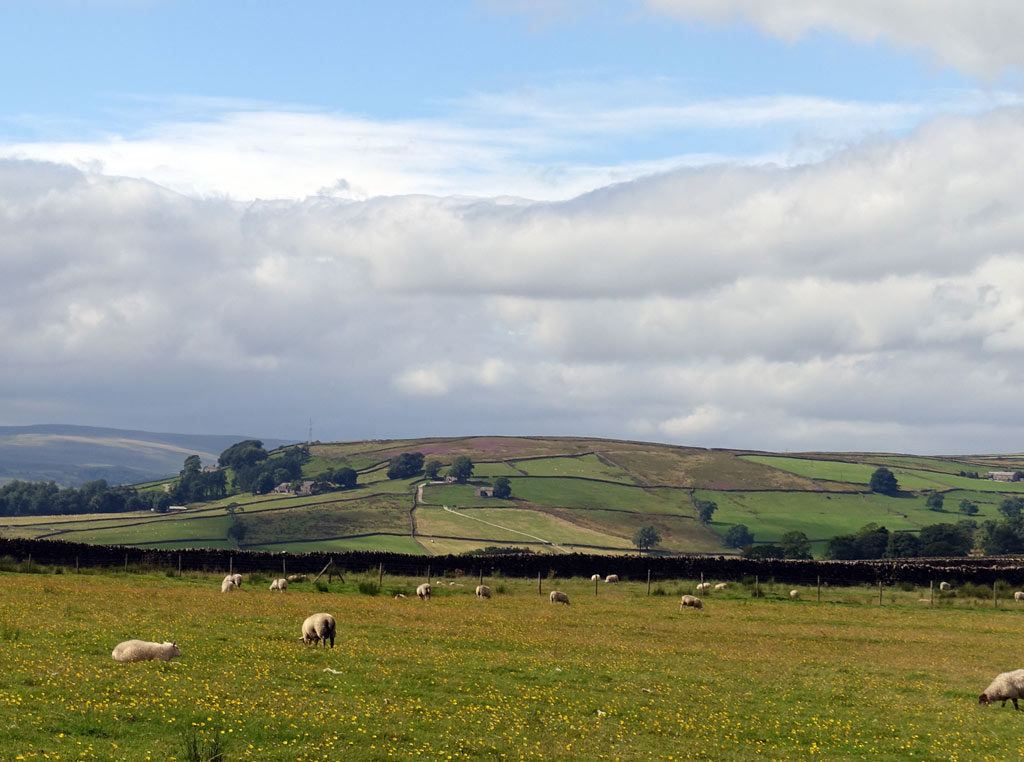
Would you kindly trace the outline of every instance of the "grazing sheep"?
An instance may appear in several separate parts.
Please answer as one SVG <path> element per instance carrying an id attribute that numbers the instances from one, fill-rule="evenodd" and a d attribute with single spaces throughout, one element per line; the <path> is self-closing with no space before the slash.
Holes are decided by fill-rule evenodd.
<path id="1" fill-rule="evenodd" d="M 550 592 L 549 599 L 551 603 L 563 603 L 569 606 L 569 599 L 567 595 L 563 592 L 555 590 Z"/>
<path id="2" fill-rule="evenodd" d="M 152 660 L 159 660 L 168 661 L 175 657 L 180 657 L 181 653 L 175 642 L 155 643 L 134 639 L 119 643 L 112 651 L 112 658 L 119 662 L 134 662 Z"/>
<path id="3" fill-rule="evenodd" d="M 1024 601 L 1024 591 L 1016 591 L 1014 594 L 1014 600 L 1018 602 L 1023 601 Z"/>
<path id="4" fill-rule="evenodd" d="M 594 582 L 599 581 L 602 577 L 598 574 L 593 574 L 590 579 Z"/>
<path id="5" fill-rule="evenodd" d="M 944 581 L 940 583 L 939 589 L 943 591 L 947 591 L 952 589 L 950 583 Z"/>
<path id="6" fill-rule="evenodd" d="M 425 599 L 429 599 L 431 594 L 431 587 L 430 583 L 422 583 L 417 587 L 416 594 L 421 600 Z"/>
<path id="7" fill-rule="evenodd" d="M 682 611 L 683 607 L 691 607 L 699 609 L 703 608 L 702 600 L 696 596 L 686 594 L 681 597 L 680 606 L 680 611 Z"/>
<path id="8" fill-rule="evenodd" d="M 722 590 L 727 588 L 729 583 L 723 582 L 714 585 L 714 589 L 717 590 Z"/>
<path id="9" fill-rule="evenodd" d="M 620 581 L 618 575 L 614 574 L 609 574 L 605 579 L 605 583 L 617 583 Z"/>
<path id="10" fill-rule="evenodd" d="M 800 594 L 799 590 L 795 589 L 791 590 L 789 594 L 792 599 L 798 599 L 800 595 Z"/>
<path id="11" fill-rule="evenodd" d="M 305 581 L 307 575 L 301 574 L 292 574 L 287 577 L 287 582 L 294 582 Z"/>
<path id="12" fill-rule="evenodd" d="M 477 585 L 475 592 L 477 597 L 484 598 L 491 598 L 491 590 L 489 586 L 483 585 Z"/>
<path id="13" fill-rule="evenodd" d="M 1005 706 L 1007 700 L 1011 700 L 1015 710 L 1020 710 L 1018 703 L 1018 698 L 1024 698 L 1024 669 L 1018 669 L 1013 671 L 1002 673 L 996 676 L 979 698 L 979 704 L 988 705 L 998 700 L 1002 702 L 1001 706 Z"/>
<path id="14" fill-rule="evenodd" d="M 321 641 L 326 649 L 328 639 L 333 650 L 336 631 L 336 622 L 333 616 L 327 613 L 317 613 L 306 618 L 302 625 L 302 642 L 306 644 L 312 643 L 316 646 Z"/>
<path id="15" fill-rule="evenodd" d="M 235 584 L 233 578 L 229 576 L 224 579 L 221 584 L 221 592 L 224 593 L 229 592 L 235 588 Z"/>
<path id="16" fill-rule="evenodd" d="M 711 589 L 712 586 L 710 582 L 704 582 L 696 584 L 696 590 L 699 592 L 705 592 Z"/>
<path id="17" fill-rule="evenodd" d="M 236 573 L 229 576 L 233 581 L 236 587 L 241 587 L 243 579 L 241 573 Z"/>
<path id="18" fill-rule="evenodd" d="M 272 591 L 277 590 L 282 592 L 286 590 L 288 586 L 288 580 L 283 578 L 279 578 L 272 581 L 269 589 Z"/>

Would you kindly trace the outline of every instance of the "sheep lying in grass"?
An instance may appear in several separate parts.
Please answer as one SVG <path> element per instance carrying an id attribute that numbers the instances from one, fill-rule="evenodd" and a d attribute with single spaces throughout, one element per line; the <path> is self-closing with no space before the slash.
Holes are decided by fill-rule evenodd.
<path id="1" fill-rule="evenodd" d="M 328 638 L 333 649 L 336 631 L 336 622 L 333 616 L 327 613 L 318 613 L 310 616 L 305 619 L 302 626 L 302 642 L 306 644 L 312 643 L 316 645 L 322 641 L 326 649 Z"/>
<path id="2" fill-rule="evenodd" d="M 1019 669 L 1009 672 L 1001 673 L 995 677 L 979 698 L 979 704 L 987 705 L 999 700 L 1004 707 L 1007 700 L 1011 700 L 1015 710 L 1020 710 L 1018 703 L 1018 698 L 1024 698 L 1024 669 Z"/>
<path id="3" fill-rule="evenodd" d="M 617 583 L 620 581 L 618 575 L 614 574 L 606 575 L 605 582 L 608 583 Z"/>
<path id="4" fill-rule="evenodd" d="M 421 600 L 425 599 L 429 599 L 431 594 L 431 585 L 428 583 L 422 583 L 417 587 L 416 594 Z"/>
<path id="5" fill-rule="evenodd" d="M 288 588 L 288 583 L 287 579 L 282 578 L 278 578 L 273 580 L 269 588 L 272 591 L 284 591 Z"/>
<path id="6" fill-rule="evenodd" d="M 134 639 L 119 643 L 112 651 L 112 658 L 119 662 L 134 662 L 152 660 L 159 660 L 168 661 L 175 657 L 180 657 L 181 653 L 175 642 L 155 643 Z"/>
<path id="7" fill-rule="evenodd" d="M 699 592 L 705 592 L 711 589 L 712 586 L 710 582 L 703 582 L 696 585 L 696 590 Z"/>
<path id="8" fill-rule="evenodd" d="M 394 599 L 404 599 L 408 596 L 402 593 L 398 593 L 394 595 Z"/>
<path id="9" fill-rule="evenodd" d="M 568 595 L 563 592 L 555 590 L 550 592 L 549 599 L 551 603 L 564 603 L 565 605 L 569 605 L 569 599 Z"/>
<path id="10" fill-rule="evenodd" d="M 301 574 L 292 574 L 287 577 L 287 582 L 294 582 L 305 581 L 307 575 Z"/>
<path id="11" fill-rule="evenodd" d="M 221 592 L 224 593 L 229 592 L 235 588 L 235 584 L 233 578 L 230 576 L 225 577 L 221 584 Z"/>
<path id="12" fill-rule="evenodd" d="M 942 591 L 947 591 L 951 590 L 951 586 L 950 583 L 943 581 L 944 582 L 940 582 L 939 589 Z"/>
<path id="13" fill-rule="evenodd" d="M 680 606 L 680 611 L 682 611 L 683 607 L 692 607 L 698 609 L 702 609 L 703 605 L 702 601 L 699 597 L 687 594 L 681 597 Z"/>
<path id="14" fill-rule="evenodd" d="M 715 584 L 714 587 L 715 590 L 723 590 L 727 588 L 728 587 L 728 583 L 724 582 L 720 582 L 722 583 Z"/>
<path id="15" fill-rule="evenodd" d="M 491 590 L 489 586 L 483 585 L 478 585 L 475 592 L 477 597 L 484 598 L 491 598 Z"/>

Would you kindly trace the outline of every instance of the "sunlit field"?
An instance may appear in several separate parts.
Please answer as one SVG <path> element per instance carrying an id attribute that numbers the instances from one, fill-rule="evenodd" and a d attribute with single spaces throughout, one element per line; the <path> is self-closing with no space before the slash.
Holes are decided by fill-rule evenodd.
<path id="1" fill-rule="evenodd" d="M 412 592 L 420 579 L 385 577 L 382 591 L 372 596 L 377 574 L 336 578 L 332 584 L 295 583 L 285 594 L 268 591 L 269 578 L 250 577 L 238 592 L 219 593 L 220 575 L 174 577 L 156 573 L 63 574 L 0 572 L 5 594 L 0 623 L 0 747 L 3 759 L 189 760 L 188 742 L 222 752 L 224 760 L 533 759 L 755 759 L 1006 760 L 1023 756 L 1022 716 L 1009 708 L 978 706 L 977 697 L 996 673 L 1020 667 L 1024 607 L 944 593 L 928 606 L 928 589 L 886 589 L 880 606 L 876 588 L 827 588 L 819 604 L 815 587 L 802 587 L 800 601 L 788 598 L 790 586 L 762 584 L 762 599 L 740 584 L 706 595 L 704 610 L 678 610 L 679 593 L 692 591 L 694 581 L 659 581 L 648 597 L 646 581 L 597 586 L 585 579 L 559 580 L 534 580 L 486 579 L 496 593 L 490 601 L 474 597 L 475 576 L 435 579 L 433 599 L 420 602 Z M 171 662 L 115 663 L 109 655 L 115 644 L 130 638 L 177 641 L 183 656 Z M 340 623 L 335 649 L 309 648 L 298 641 L 302 619 L 317 611 L 331 612 Z M 569 593 L 571 606 L 550 604 L 546 594 L 556 588 Z"/>

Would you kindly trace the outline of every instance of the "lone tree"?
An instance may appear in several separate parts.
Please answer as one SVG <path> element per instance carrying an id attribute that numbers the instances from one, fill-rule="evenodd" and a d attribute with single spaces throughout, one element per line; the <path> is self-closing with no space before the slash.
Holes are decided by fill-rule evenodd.
<path id="1" fill-rule="evenodd" d="M 460 455 L 455 458 L 448 470 L 448 475 L 453 477 L 458 483 L 465 484 L 472 475 L 473 471 L 473 464 L 470 458 L 464 455 Z"/>
<path id="2" fill-rule="evenodd" d="M 632 539 L 633 543 L 639 550 L 643 551 L 659 544 L 662 538 L 659 532 L 652 525 L 647 525 L 637 530 Z"/>
<path id="3" fill-rule="evenodd" d="M 943 511 L 944 497 L 942 493 L 934 492 L 929 495 L 926 501 L 926 506 L 929 510 L 936 511 Z"/>
<path id="4" fill-rule="evenodd" d="M 979 507 L 974 503 L 966 499 L 962 499 L 959 504 L 959 511 L 964 514 L 969 516 L 977 514 L 979 511 Z"/>
<path id="5" fill-rule="evenodd" d="M 724 538 L 724 542 L 728 547 L 741 549 L 751 545 L 754 541 L 754 536 L 746 525 L 740 524 L 736 524 L 727 531 Z"/>
<path id="6" fill-rule="evenodd" d="M 432 459 L 427 461 L 424 467 L 424 474 L 427 479 L 432 480 L 436 480 L 444 464 L 440 460 Z"/>
<path id="7" fill-rule="evenodd" d="M 499 498 L 507 498 L 511 496 L 511 485 L 510 480 L 506 477 L 498 477 L 495 481 L 493 492 L 494 497 Z"/>
<path id="8" fill-rule="evenodd" d="M 400 479 L 409 478 L 418 475 L 423 468 L 424 459 L 424 455 L 418 451 L 414 453 L 404 453 L 392 458 L 389 462 L 389 467 L 387 471 L 387 475 L 389 479 Z"/>
<path id="9" fill-rule="evenodd" d="M 899 487 L 897 479 L 889 469 L 881 467 L 873 472 L 870 481 L 870 489 L 874 492 L 887 495 L 894 496 L 899 493 Z"/>
<path id="10" fill-rule="evenodd" d="M 710 522 L 712 516 L 718 505 L 712 501 L 700 499 L 694 499 L 693 503 L 700 521 L 704 524 Z"/>

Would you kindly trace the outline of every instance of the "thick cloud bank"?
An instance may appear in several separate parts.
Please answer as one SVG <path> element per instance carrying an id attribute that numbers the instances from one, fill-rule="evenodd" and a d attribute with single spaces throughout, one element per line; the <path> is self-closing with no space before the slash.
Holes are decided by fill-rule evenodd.
<path id="1" fill-rule="evenodd" d="M 62 165 L 0 160 L 0 349 L 8 371 L 0 376 L 0 402 L 10 424 L 59 421 L 194 431 L 251 431 L 300 438 L 312 416 L 316 435 L 334 438 L 467 433 L 545 433 L 623 436 L 693 444 L 781 449 L 877 449 L 954 452 L 1021 449 L 1024 331 L 1024 111 L 1004 110 L 977 117 L 934 121 L 905 138 L 868 143 L 809 166 L 684 169 L 636 180 L 556 203 L 422 196 L 242 203 L 185 197 L 144 181 L 85 174 Z"/>
<path id="2" fill-rule="evenodd" d="M 739 17 L 747 20 L 763 32 L 791 42 L 814 30 L 837 32 L 858 42 L 886 41 L 901 47 L 930 51 L 938 62 L 974 74 L 993 77 L 1008 69 L 1020 69 L 1024 64 L 1024 49 L 1019 43 L 1024 25 L 1024 5 L 1013 0 L 877 0 L 676 0 L 645 0 L 650 9 L 689 19 L 697 18 L 724 21 Z"/>

